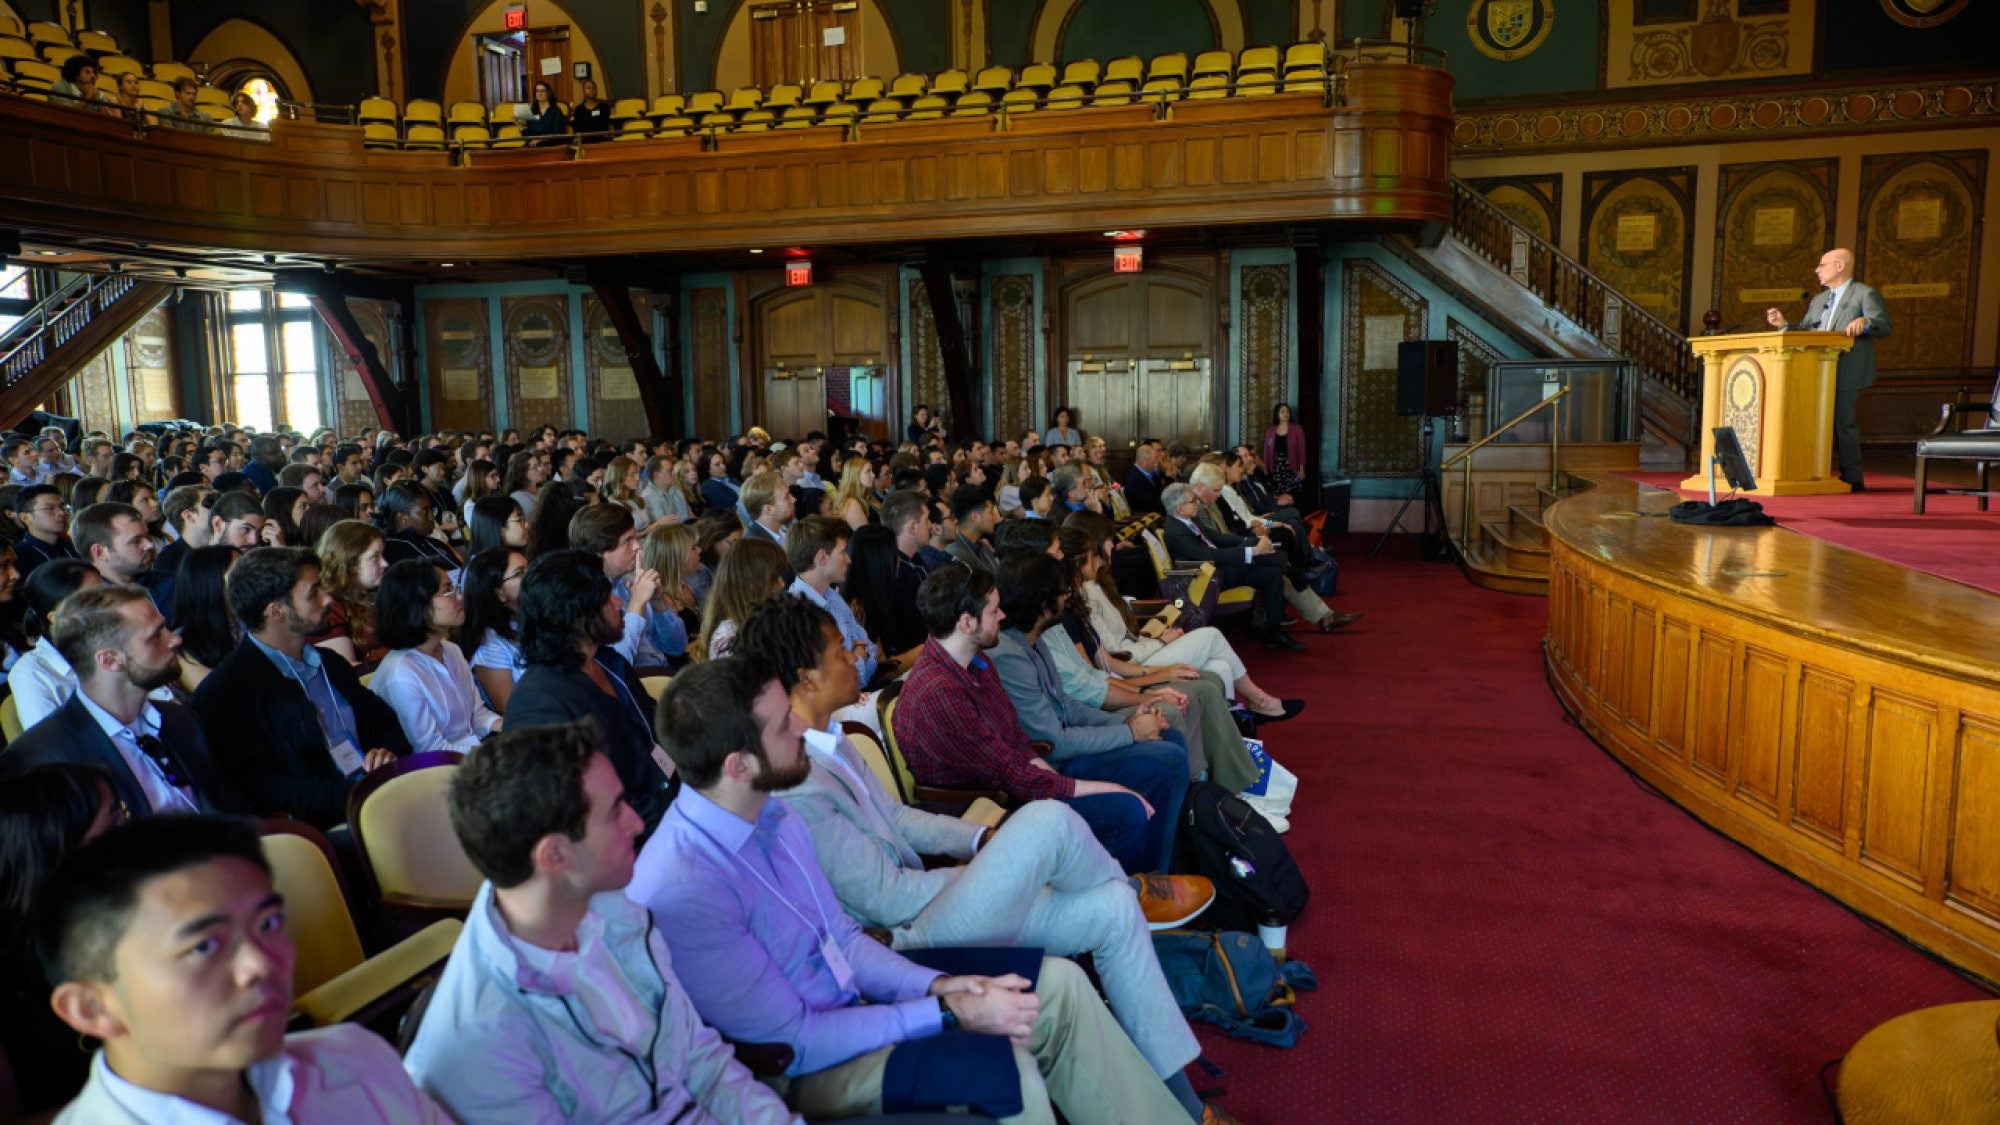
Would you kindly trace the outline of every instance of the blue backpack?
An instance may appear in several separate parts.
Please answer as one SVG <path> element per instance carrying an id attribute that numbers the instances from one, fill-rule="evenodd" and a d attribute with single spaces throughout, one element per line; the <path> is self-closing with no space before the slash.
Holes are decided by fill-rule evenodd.
<path id="1" fill-rule="evenodd" d="M 1316 989 L 1316 979 L 1308 966 L 1295 960 L 1279 964 L 1254 933 L 1169 930 L 1152 935 L 1158 960 L 1180 1009 L 1188 1018 L 1214 1024 L 1232 1036 L 1281 1047 L 1292 1047 L 1307 1026 L 1295 1009 L 1296 991 Z"/>

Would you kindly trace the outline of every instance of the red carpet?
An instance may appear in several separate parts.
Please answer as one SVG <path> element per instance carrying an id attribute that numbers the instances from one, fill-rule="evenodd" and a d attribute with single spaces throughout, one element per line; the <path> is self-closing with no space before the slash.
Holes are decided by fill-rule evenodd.
<path id="1" fill-rule="evenodd" d="M 1939 482 L 1933 481 L 1925 515 L 1914 514 L 1912 478 L 1868 473 L 1866 493 L 1846 495 L 1786 497 L 1754 497 L 1783 527 L 1915 569 L 2000 593 L 2000 503 L 1991 503 L 1992 512 L 1978 512 L 1976 497 L 1938 495 Z M 1631 478 L 1663 488 L 1676 488 L 1686 473 L 1628 473 Z M 1706 500 L 1706 491 L 1684 495 Z"/>
<path id="2" fill-rule="evenodd" d="M 1312 702 L 1299 720 L 1266 730 L 1273 753 L 1302 777 L 1288 841 L 1311 882 L 1314 900 L 1290 933 L 1291 953 L 1315 968 L 1321 988 L 1301 998 L 1308 1031 L 1291 1051 L 1237 1041 L 1197 1024 L 1209 1059 L 1225 1068 L 1223 1105 L 1253 1125 L 1311 1122 L 1823 1122 L 1832 1119 L 1816 1075 L 1874 1024 L 1914 1008 L 1986 997 L 1979 990 L 1645 791 L 1566 719 L 1542 676 L 1543 600 L 1476 590 L 1453 567 L 1403 557 L 1365 558 L 1372 537 L 1349 537 L 1335 545 L 1343 570 L 1337 608 L 1367 611 L 1366 619 L 1333 636 L 1302 636 L 1312 651 L 1290 657 L 1245 644 L 1241 649 L 1262 685 Z"/>

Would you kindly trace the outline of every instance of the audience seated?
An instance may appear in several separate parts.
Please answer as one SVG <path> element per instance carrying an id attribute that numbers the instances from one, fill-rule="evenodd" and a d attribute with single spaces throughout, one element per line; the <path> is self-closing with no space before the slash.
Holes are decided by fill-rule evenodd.
<path id="1" fill-rule="evenodd" d="M 884 1109 L 937 1109 L 961 1103 L 999 1117 L 1050 1120 L 1051 1104 L 1073 1122 L 1172 1121 L 1189 1112 L 1133 1045 L 1073 963 L 1024 949 L 1019 956 L 969 955 L 955 960 L 1027 969 L 998 975 L 945 975 L 872 941 L 845 912 L 817 861 L 808 829 L 770 794 L 794 787 L 811 773 L 801 740 L 805 728 L 774 675 L 740 658 L 728 656 L 676 675 L 659 702 L 658 730 L 686 784 L 657 833 L 641 850 L 627 893 L 658 920 L 697 1011 L 723 1034 L 742 1041 L 783 1043 L 792 1048 L 787 1097 L 807 1117 L 842 1117 Z M 885 1105 L 886 1089 L 937 1090 L 933 1104 Z"/>
<path id="2" fill-rule="evenodd" d="M 356 779 L 410 752 L 393 710 L 361 685 L 354 671 L 343 661 L 323 656 L 306 638 L 322 630 L 333 601 L 320 585 L 320 566 L 312 553 L 298 548 L 257 548 L 244 554 L 228 574 L 226 591 L 230 608 L 248 635 L 201 683 L 191 699 L 213 750 L 258 815 L 289 815 L 326 830 L 344 822 L 346 795 Z"/>
<path id="3" fill-rule="evenodd" d="M 741 509 L 747 516 L 745 540 L 760 539 L 783 548 L 795 508 L 794 501 L 778 473 L 766 470 L 752 475 L 745 481 L 741 494 Z"/>
<path id="4" fill-rule="evenodd" d="M 957 529 L 956 536 L 945 549 L 951 558 L 994 576 L 997 572 L 998 560 L 995 550 L 988 540 L 1000 522 L 999 511 L 986 489 L 973 486 L 964 486 L 954 491 L 950 496 L 951 513 Z"/>
<path id="5" fill-rule="evenodd" d="M 409 1080 L 393 1047 L 357 1024 L 339 1024 L 288 1036 L 294 950 L 268 864 L 254 831 L 237 821 L 195 815 L 139 819 L 82 845 L 51 875 L 37 908 L 36 939 L 55 987 L 49 1003 L 75 1034 L 101 1042 L 82 1092 L 56 1120 L 63 1125 L 148 1124 L 173 1121 L 446 1123 L 449 1119 Z"/>
<path id="6" fill-rule="evenodd" d="M 1135 447 L 1134 462 L 1123 480 L 1123 490 L 1127 503 L 1135 515 L 1152 514 L 1165 514 L 1161 493 L 1165 485 L 1158 462 L 1159 444 L 1150 440 L 1143 440 Z"/>
<path id="7" fill-rule="evenodd" d="M 705 659 L 713 659 L 728 653 L 736 631 L 758 604 L 783 593 L 786 588 L 787 559 L 783 549 L 768 540 L 747 538 L 738 543 L 722 558 L 704 608 L 702 628 L 694 649 Z"/>
<path id="8" fill-rule="evenodd" d="M 520 654 L 515 617 L 522 581 L 529 564 L 521 550 L 498 545 L 479 552 L 466 567 L 461 587 L 466 614 L 455 639 L 461 652 L 470 652 L 469 661 L 474 678 L 491 710 L 504 715 L 514 687 L 526 668 Z"/>
<path id="9" fill-rule="evenodd" d="M 218 484 L 215 498 L 210 509 L 209 544 L 231 546 L 243 552 L 263 545 L 265 520 L 259 499 L 254 495 L 238 490 L 226 488 Z M 315 548 L 315 544 L 303 543 L 298 545 L 310 550 Z"/>
<path id="10" fill-rule="evenodd" d="M 448 573 L 430 559 L 407 559 L 389 567 L 378 590 L 375 611 L 378 638 L 389 650 L 374 672 L 367 687 L 390 705 L 413 752 L 451 751 L 468 754 L 502 725 L 500 715 L 488 707 L 475 688 L 472 671 L 459 646 L 448 639 L 465 621 L 465 606 Z"/>
<path id="11" fill-rule="evenodd" d="M 210 516 L 217 495 L 211 488 L 201 485 L 182 485 L 168 491 L 161 509 L 171 538 L 156 554 L 153 570 L 146 583 L 163 614 L 172 619 L 177 576 L 182 562 L 191 550 L 209 545 L 211 538 Z"/>
<path id="12" fill-rule="evenodd" d="M 450 813 L 455 834 L 484 881 L 404 1062 L 410 1074 L 459 1121 L 668 1121 L 789 1122 L 797 1120 L 771 1090 L 756 1080 L 717 1033 L 702 1023 L 675 973 L 663 934 L 646 912 L 619 893 L 631 878 L 641 819 L 624 800 L 625 784 L 589 722 L 510 730 L 462 764 L 451 788 Z"/>
<path id="13" fill-rule="evenodd" d="M 374 594 L 386 569 L 386 539 L 378 528 L 359 520 L 343 520 L 327 530 L 317 544 L 316 553 L 324 593 L 330 598 L 330 607 L 320 628 L 308 638 L 314 647 L 336 654 L 347 663 L 376 662 L 386 653 L 375 634 L 373 623 Z"/>
<path id="14" fill-rule="evenodd" d="M 807 600 L 830 615 L 852 652 L 864 685 L 871 685 L 881 661 L 880 648 L 858 621 L 848 603 L 845 588 L 850 569 L 848 546 L 853 531 L 842 521 L 826 517 L 810 517 L 798 522 L 789 536 L 788 565 L 797 576 L 787 590 L 792 595 Z"/>
<path id="15" fill-rule="evenodd" d="M 230 546 L 208 546 L 194 549 L 186 555 L 175 578 L 175 610 L 169 625 L 182 639 L 182 688 L 191 691 L 241 642 L 240 627 L 229 608 L 226 592 L 226 574 L 242 553 Z"/>
<path id="16" fill-rule="evenodd" d="M 658 666 L 665 663 L 668 650 L 686 651 L 685 625 L 677 614 L 654 608 L 654 599 L 660 585 L 658 572 L 640 565 L 639 535 L 632 511 L 621 505 L 602 503 L 580 509 L 571 519 L 567 537 L 572 547 L 598 556 L 620 606 L 623 635 L 614 647 L 634 666 Z"/>
<path id="17" fill-rule="evenodd" d="M 7 681 L 22 728 L 33 726 L 62 706 L 76 689 L 76 674 L 50 637 L 56 611 L 61 602 L 80 589 L 104 584 L 97 571 L 79 558 L 58 559 L 40 567 L 21 584 L 16 601 L 23 604 L 19 620 L 24 640 L 33 642 L 8 669 Z"/>
<path id="18" fill-rule="evenodd" d="M 436 501 L 430 492 L 418 483 L 402 482 L 384 491 L 378 503 L 378 517 L 385 532 L 383 558 L 390 564 L 412 559 L 424 559 L 454 572 L 464 564 L 449 544 L 436 534 Z"/>
<path id="19" fill-rule="evenodd" d="M 0 760 L 8 774 L 55 761 L 90 766 L 106 772 L 120 801 L 135 814 L 184 811 L 250 812 L 229 776 L 213 761 L 199 721 L 176 701 L 148 698 L 179 679 L 179 641 L 143 592 L 130 587 L 102 586 L 78 591 L 64 600 L 56 613 L 50 642 L 77 673 L 76 688 L 64 703 L 30 726 Z"/>
<path id="20" fill-rule="evenodd" d="M 659 576 L 649 613 L 673 614 L 678 621 L 678 629 L 654 629 L 653 639 L 661 657 L 671 666 L 683 665 L 688 659 L 690 639 L 699 634 L 701 626 L 701 602 L 690 579 L 701 567 L 696 530 L 688 524 L 669 521 L 656 521 L 646 532 L 641 548 L 640 567 Z"/>
<path id="21" fill-rule="evenodd" d="M 650 699 L 629 662 L 613 648 L 624 633 L 619 605 L 599 558 L 581 550 L 563 550 L 536 557 L 522 580 L 518 611 L 521 655 L 527 667 L 509 697 L 504 714 L 509 728 L 595 719 L 605 754 L 616 768 L 628 803 L 641 815 L 648 833 L 657 825 L 673 795 L 671 763 L 652 737 L 644 702 Z"/>
<path id="22" fill-rule="evenodd" d="M 52 484 L 32 483 L 20 488 L 14 498 L 13 509 L 24 533 L 13 543 L 16 556 L 16 568 L 25 579 L 44 563 L 54 559 L 80 557 L 68 534 L 70 507 L 62 499 L 59 489 Z"/>

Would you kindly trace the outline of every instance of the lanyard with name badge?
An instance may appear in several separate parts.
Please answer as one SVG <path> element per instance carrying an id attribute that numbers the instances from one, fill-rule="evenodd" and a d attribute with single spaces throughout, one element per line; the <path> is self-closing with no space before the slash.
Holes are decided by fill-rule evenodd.
<path id="1" fill-rule="evenodd" d="M 704 828 L 690 817 L 687 822 L 720 851 L 748 873 L 781 904 L 817 935 L 820 955 L 842 992 L 859 993 L 853 988 L 854 976 L 850 963 L 836 941 L 817 893 L 811 886 L 810 875 L 783 839 L 777 839 L 776 843 L 807 883 L 807 889 L 820 920 L 816 928 L 811 918 L 798 908 L 751 864 L 736 853 L 726 848 Z"/>

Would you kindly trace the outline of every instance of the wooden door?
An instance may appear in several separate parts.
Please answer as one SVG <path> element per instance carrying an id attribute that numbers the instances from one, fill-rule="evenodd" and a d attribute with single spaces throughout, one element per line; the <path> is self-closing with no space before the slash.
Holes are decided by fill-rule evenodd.
<path id="1" fill-rule="evenodd" d="M 801 54 L 804 21 L 797 5 L 792 3 L 772 3 L 754 6 L 751 11 L 752 63 L 753 83 L 765 88 L 784 83 L 804 82 L 805 69 Z"/>
<path id="2" fill-rule="evenodd" d="M 835 0 L 830 3 L 815 3 L 810 11 L 808 44 L 815 61 L 814 80 L 834 80 L 849 81 L 862 75 L 859 0 Z"/>
<path id="3" fill-rule="evenodd" d="M 820 80 L 850 80 L 862 74 L 859 0 L 781 0 L 751 8 L 753 82 L 765 87 L 781 83 L 808 83 Z"/>
<path id="4" fill-rule="evenodd" d="M 1212 400 L 1214 286 L 1206 279 L 1169 272 L 1141 275 L 1099 275 L 1076 282 L 1064 291 L 1063 339 L 1067 400 L 1076 407 L 1082 430 L 1105 439 L 1114 458 L 1122 463 L 1142 436 L 1206 448 L 1214 442 Z"/>
<path id="5" fill-rule="evenodd" d="M 528 91 L 524 84 L 527 64 L 520 44 L 512 36 L 480 36 L 475 39 L 475 51 L 478 67 L 480 99 L 489 109 L 500 104 L 525 102 L 528 98 Z"/>
<path id="6" fill-rule="evenodd" d="M 818 285 L 778 291 L 757 307 L 757 350 L 761 400 L 751 421 L 763 425 L 775 436 L 800 437 L 813 430 L 828 431 L 830 412 L 839 411 L 870 437 L 888 437 L 890 369 L 887 348 L 887 314 L 884 293 L 865 285 Z"/>
<path id="7" fill-rule="evenodd" d="M 567 105 L 573 101 L 570 76 L 569 28 L 566 24 L 549 27 L 529 29 L 526 34 L 527 74 L 525 94 L 532 92 L 533 83 L 538 80 L 547 81 L 557 101 Z M 544 60 L 555 60 L 557 64 L 546 74 Z"/>

